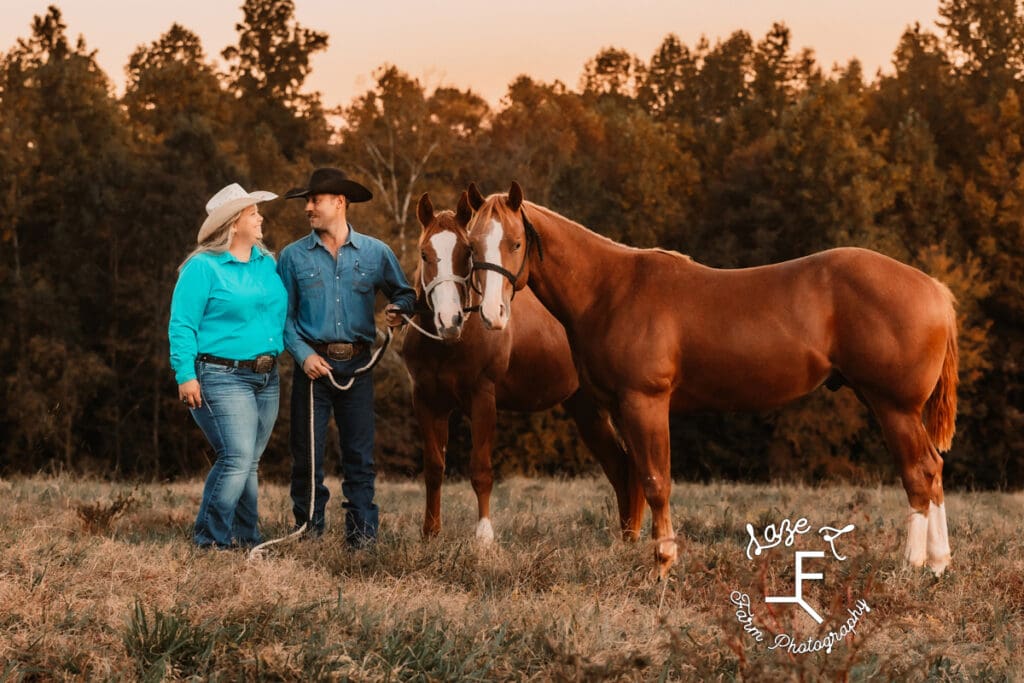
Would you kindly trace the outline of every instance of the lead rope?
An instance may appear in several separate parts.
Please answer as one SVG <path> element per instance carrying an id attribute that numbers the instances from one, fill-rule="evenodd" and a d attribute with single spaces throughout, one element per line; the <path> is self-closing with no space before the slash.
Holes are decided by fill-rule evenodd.
<path id="1" fill-rule="evenodd" d="M 429 338 L 439 341 L 444 341 L 441 336 L 430 332 L 426 330 L 414 322 L 410 316 L 403 314 L 402 316 L 406 323 L 415 329 L 423 335 Z"/>
<path id="2" fill-rule="evenodd" d="M 250 561 L 264 557 L 269 546 L 294 540 L 311 528 L 315 507 L 315 436 L 314 413 L 314 380 L 309 382 L 309 425 L 310 485 L 309 512 L 307 520 L 296 530 L 286 536 L 261 543 L 250 550 L 247 557 Z M 338 390 L 345 391 L 351 387 L 357 377 L 370 371 L 379 361 L 392 339 L 392 329 L 387 327 L 384 343 L 374 353 L 366 365 L 355 370 L 344 385 L 339 385 L 331 372 L 326 375 L 332 385 Z"/>

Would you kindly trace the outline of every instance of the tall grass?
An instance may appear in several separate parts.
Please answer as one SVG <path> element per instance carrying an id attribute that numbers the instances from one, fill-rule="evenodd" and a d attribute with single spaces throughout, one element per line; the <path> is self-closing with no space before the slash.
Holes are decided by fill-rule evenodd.
<path id="1" fill-rule="evenodd" d="M 498 484 L 492 503 L 497 544 L 481 549 L 472 538 L 476 505 L 468 483 L 449 484 L 444 499 L 444 532 L 434 540 L 419 539 L 423 486 L 414 482 L 381 482 L 378 492 L 382 523 L 381 541 L 373 549 L 350 552 L 339 537 L 340 505 L 332 500 L 325 538 L 277 547 L 268 559 L 249 562 L 241 552 L 200 552 L 189 545 L 190 526 L 201 496 L 201 483 L 126 486 L 61 478 L 0 481 L 0 662 L 0 680 L 228 679 L 319 680 L 844 680 L 1017 680 L 1024 677 L 1024 555 L 1020 536 L 1024 494 L 953 494 L 946 499 L 955 562 L 941 579 L 901 564 L 906 500 L 899 488 L 712 485 L 675 485 L 672 510 L 681 541 L 680 562 L 666 585 L 650 581 L 652 547 L 618 541 L 611 489 L 601 480 L 512 479 Z M 805 592 L 826 619 L 821 628 L 794 605 L 767 605 L 763 597 L 793 593 L 793 551 L 821 547 L 812 533 L 748 561 L 746 522 L 758 528 L 803 516 L 814 526 L 855 524 L 857 529 L 840 539 L 847 560 L 822 562 L 825 576 Z M 871 605 L 853 635 L 836 644 L 831 653 L 793 654 L 765 646 L 778 633 L 819 640 L 844 619 L 859 598 Z M 267 537 L 286 533 L 291 523 L 287 488 L 268 484 L 261 489 L 261 512 Z M 754 624 L 767 639 L 758 643 L 738 619 L 729 595 L 738 590 L 751 596 Z"/>

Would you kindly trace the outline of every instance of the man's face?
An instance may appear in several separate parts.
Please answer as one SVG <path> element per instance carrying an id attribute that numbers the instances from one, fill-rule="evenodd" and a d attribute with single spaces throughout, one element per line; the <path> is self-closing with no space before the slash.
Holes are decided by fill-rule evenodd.
<path id="1" fill-rule="evenodd" d="M 315 229 L 321 229 L 331 224 L 342 210 L 346 200 L 342 195 L 318 194 L 308 196 L 305 207 L 305 211 L 311 227 Z"/>

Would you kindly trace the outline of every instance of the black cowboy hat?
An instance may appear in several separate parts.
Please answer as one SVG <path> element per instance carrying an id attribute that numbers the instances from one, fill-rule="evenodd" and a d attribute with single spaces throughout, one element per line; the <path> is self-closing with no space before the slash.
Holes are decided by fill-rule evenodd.
<path id="1" fill-rule="evenodd" d="M 350 203 L 366 202 L 372 199 L 372 192 L 361 184 L 347 178 L 343 172 L 334 168 L 319 168 L 312 172 L 307 188 L 293 188 L 285 194 L 285 199 L 305 198 L 310 195 L 325 194 L 342 195 L 346 197 Z"/>

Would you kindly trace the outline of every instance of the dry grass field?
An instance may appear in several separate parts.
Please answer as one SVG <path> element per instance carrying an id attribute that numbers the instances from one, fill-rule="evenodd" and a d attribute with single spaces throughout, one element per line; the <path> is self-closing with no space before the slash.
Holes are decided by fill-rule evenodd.
<path id="1" fill-rule="evenodd" d="M 472 539 L 476 507 L 468 482 L 448 484 L 444 501 L 445 531 L 427 543 L 418 535 L 423 494 L 420 482 L 384 481 L 379 486 L 383 535 L 377 547 L 352 554 L 330 529 L 323 539 L 285 545 L 267 559 L 249 562 L 243 552 L 198 552 L 187 542 L 202 483 L 132 485 L 38 478 L 0 482 L 0 681 L 164 679 L 267 680 L 1023 680 L 1024 671 L 1024 551 L 1021 538 L 1024 494 L 965 493 L 946 498 L 955 563 L 941 579 L 901 565 L 905 497 L 898 487 L 676 485 L 672 509 L 681 541 L 681 560 L 667 584 L 650 581 L 650 543 L 626 544 L 617 539 L 611 489 L 601 480 L 509 480 L 497 485 L 492 505 L 497 544 L 482 550 Z M 820 627 L 797 605 L 765 603 L 764 597 L 794 595 L 794 552 L 825 549 L 827 557 L 808 561 L 804 571 L 821 571 L 824 579 L 804 581 L 803 596 L 825 619 Z M 812 530 L 748 560 L 748 521 L 760 535 L 767 525 L 806 518 Z M 268 538 L 286 531 L 290 510 L 285 486 L 267 485 L 261 491 L 262 517 Z M 817 532 L 819 526 L 856 526 L 835 540 L 838 561 Z M 730 596 L 749 595 L 752 624 L 745 630 Z M 831 643 L 831 652 L 797 653 L 799 643 L 810 649 Z M 340 519 L 338 500 L 331 501 L 329 522 Z M 842 627 L 859 612 L 853 634 Z M 794 646 L 768 647 L 790 636 Z"/>

